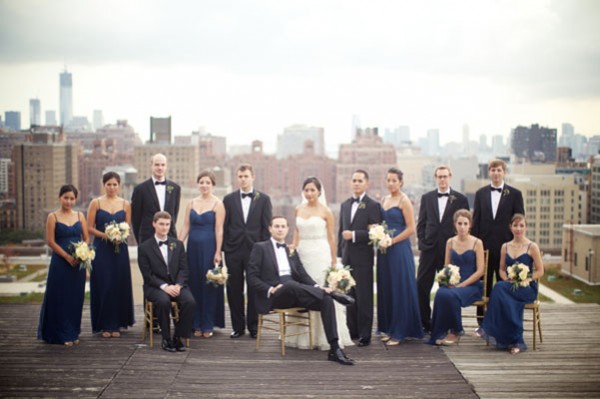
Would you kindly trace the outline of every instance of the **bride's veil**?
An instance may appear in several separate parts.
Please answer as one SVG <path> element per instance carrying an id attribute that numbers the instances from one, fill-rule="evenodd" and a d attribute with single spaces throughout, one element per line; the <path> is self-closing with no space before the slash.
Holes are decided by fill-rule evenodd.
<path id="1" fill-rule="evenodd" d="M 319 199 L 319 202 L 325 206 L 327 206 L 326 194 L 325 193 L 325 188 L 318 178 L 314 177 L 310 177 L 306 179 L 313 179 L 318 182 L 321 187 Z M 303 191 L 302 189 L 301 194 L 302 204 L 306 204 L 308 202 L 304 196 Z"/>

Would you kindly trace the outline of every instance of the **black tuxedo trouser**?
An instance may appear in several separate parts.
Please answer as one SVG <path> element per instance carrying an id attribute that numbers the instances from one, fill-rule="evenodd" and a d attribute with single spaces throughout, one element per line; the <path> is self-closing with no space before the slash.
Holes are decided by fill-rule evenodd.
<path id="1" fill-rule="evenodd" d="M 419 263 L 417 277 L 418 296 L 420 313 L 423 327 L 426 331 L 431 331 L 431 321 L 431 291 L 434 281 L 436 272 L 441 269 L 444 263 L 444 253 L 433 248 L 429 250 L 421 251 L 419 259 Z"/>
<path id="2" fill-rule="evenodd" d="M 350 293 L 355 299 L 356 303 L 347 307 L 347 324 L 350 334 L 353 339 L 360 338 L 371 340 L 373 321 L 373 268 L 372 264 L 354 267 L 351 273 L 356 282 L 355 286 Z"/>
<path id="3" fill-rule="evenodd" d="M 170 325 L 171 303 L 172 300 L 177 302 L 179 307 L 179 321 L 175 327 L 175 336 L 185 338 L 189 338 L 192 328 L 193 316 L 196 304 L 192 294 L 187 287 L 182 288 L 178 297 L 172 298 L 162 290 L 158 289 L 149 289 L 147 295 L 147 299 L 153 302 L 156 316 L 162 332 L 161 332 L 163 339 L 170 339 Z"/>
<path id="4" fill-rule="evenodd" d="M 336 323 L 335 310 L 333 299 L 320 288 L 300 283 L 293 280 L 283 282 L 283 286 L 276 291 L 272 298 L 271 304 L 273 308 L 279 308 L 302 307 L 315 311 L 320 311 L 322 321 L 328 342 L 331 344 L 333 340 L 338 340 L 338 335 Z"/>
<path id="5" fill-rule="evenodd" d="M 246 310 L 246 318 L 244 315 L 244 295 L 245 273 L 247 270 L 250 253 L 245 249 L 232 253 L 226 253 L 225 258 L 228 269 L 229 277 L 227 284 L 227 296 L 233 331 L 240 332 L 244 332 L 246 323 L 249 331 L 256 333 L 258 317 L 254 303 L 255 299 L 254 290 L 247 284 L 247 296 L 248 298 Z"/>

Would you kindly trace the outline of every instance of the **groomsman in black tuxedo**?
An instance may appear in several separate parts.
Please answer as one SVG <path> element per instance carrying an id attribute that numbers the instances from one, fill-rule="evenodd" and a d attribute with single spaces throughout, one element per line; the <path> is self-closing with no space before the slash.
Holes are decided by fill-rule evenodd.
<path id="1" fill-rule="evenodd" d="M 330 345 L 328 360 L 335 361 L 345 365 L 353 365 L 354 361 L 346 356 L 339 346 L 333 298 L 346 306 L 353 299 L 345 295 L 333 292 L 328 288 L 322 288 L 311 278 L 305 270 L 296 252 L 290 253 L 284 241 L 289 231 L 287 220 L 281 216 L 275 216 L 272 220 L 270 228 L 271 238 L 265 241 L 254 244 L 250 256 L 247 279 L 256 296 L 256 309 L 258 313 L 265 314 L 274 308 L 304 307 L 308 309 L 321 312 L 321 317 L 327 339 Z"/>
<path id="2" fill-rule="evenodd" d="M 511 240 L 512 236 L 510 229 L 510 223 L 512 216 L 516 213 L 524 214 L 524 207 L 522 193 L 514 187 L 507 185 L 504 181 L 506 170 L 506 163 L 501 160 L 491 160 L 488 166 L 488 171 L 492 184 L 481 188 L 475 193 L 472 234 L 482 240 L 485 249 L 489 250 L 487 279 L 486 283 L 487 295 L 491 294 L 494 272 L 498 281 L 500 281 L 499 268 L 500 253 L 502 244 Z M 483 309 L 478 308 L 478 315 L 483 315 Z"/>
<path id="3" fill-rule="evenodd" d="M 453 214 L 460 209 L 469 209 L 468 200 L 464 195 L 450 188 L 450 182 L 452 175 L 450 168 L 444 165 L 440 165 L 435 170 L 434 174 L 436 181 L 437 189 L 424 194 L 421 199 L 417 228 L 418 245 L 420 252 L 417 281 L 420 312 L 424 330 L 429 333 L 431 313 L 430 297 L 436 271 L 440 270 L 444 264 L 446 243 L 449 238 L 455 235 L 455 231 L 453 223 Z"/>
<path id="4" fill-rule="evenodd" d="M 351 266 L 351 272 L 357 284 L 352 290 L 356 303 L 348 307 L 347 316 L 347 324 L 352 339 L 358 339 L 358 346 L 366 346 L 370 344 L 373 324 L 373 275 L 374 253 L 373 248 L 369 243 L 369 225 L 381 223 L 382 218 L 380 204 L 369 197 L 366 193 L 368 187 L 369 177 L 367 172 L 359 169 L 353 173 L 351 186 L 354 195 L 341 204 L 337 256 L 341 258 L 342 264 Z"/>
<path id="5" fill-rule="evenodd" d="M 144 289 L 145 297 L 154 303 L 155 310 L 161 330 L 162 338 L 162 349 L 171 352 L 186 350 L 181 338 L 189 338 L 192 327 L 193 316 L 196 303 L 188 287 L 188 274 L 187 259 L 183 243 L 177 239 L 167 236 L 170 230 L 172 219 L 168 212 L 160 211 L 154 215 L 152 224 L 155 232 L 153 236 L 138 246 L 138 263 L 144 282 Z M 172 340 L 170 333 L 170 323 L 171 301 L 176 301 L 179 306 L 179 320 L 176 325 Z"/>
<path id="6" fill-rule="evenodd" d="M 178 216 L 180 200 L 180 186 L 174 182 L 166 180 L 167 162 L 166 157 L 162 154 L 158 153 L 151 157 L 151 163 L 152 177 L 136 186 L 133 191 L 131 203 L 133 232 L 138 244 L 142 243 L 146 240 L 154 235 L 154 230 L 152 224 L 154 214 L 159 211 L 166 211 L 171 215 L 172 221 L 169 233 L 169 237 L 177 237 L 175 226 Z"/>
<path id="7" fill-rule="evenodd" d="M 269 230 L 272 213 L 272 206 L 269 196 L 254 189 L 253 185 L 255 177 L 252 166 L 248 164 L 241 164 L 237 170 L 237 178 L 240 189 L 226 195 L 223 200 L 225 211 L 223 249 L 229 273 L 229 278 L 227 286 L 227 295 L 233 330 L 229 338 L 238 338 L 245 334 L 245 324 L 252 338 L 256 338 L 257 330 L 257 316 L 252 289 L 248 284 L 248 299 L 246 317 L 244 315 L 244 274 L 247 270 L 249 257 L 253 244 L 257 242 L 266 240 L 270 237 Z"/>

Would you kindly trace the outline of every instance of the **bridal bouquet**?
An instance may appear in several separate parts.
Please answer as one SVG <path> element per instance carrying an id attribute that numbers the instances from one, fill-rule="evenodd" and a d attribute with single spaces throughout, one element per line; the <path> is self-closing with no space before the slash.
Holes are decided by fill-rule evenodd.
<path id="1" fill-rule="evenodd" d="M 385 221 L 379 224 L 372 225 L 369 229 L 369 244 L 372 245 L 375 251 L 379 250 L 383 253 L 385 253 L 387 248 L 392 244 L 392 235 L 394 231 L 387 228 Z"/>
<path id="2" fill-rule="evenodd" d="M 459 267 L 451 264 L 445 265 L 436 275 L 435 278 L 436 282 L 441 286 L 452 286 L 457 285 L 460 281 L 460 276 Z"/>
<path id="3" fill-rule="evenodd" d="M 119 244 L 126 241 L 130 234 L 130 228 L 129 224 L 125 222 L 117 223 L 116 221 L 112 221 L 106 225 L 105 232 L 107 236 L 109 241 L 115 245 L 115 253 L 120 253 L 120 248 Z"/>
<path id="4" fill-rule="evenodd" d="M 80 269 L 85 269 L 88 271 L 92 271 L 92 261 L 95 257 L 95 252 L 93 248 L 88 245 L 85 241 L 80 241 L 76 243 L 71 243 L 74 251 L 70 254 L 80 263 Z"/>
<path id="5" fill-rule="evenodd" d="M 223 285 L 227 282 L 228 276 L 228 271 L 226 266 L 221 266 L 215 265 L 215 268 L 208 270 L 206 274 L 206 280 L 207 284 L 211 284 L 217 287 Z"/>
<path id="6" fill-rule="evenodd" d="M 351 268 L 348 266 L 340 267 L 336 267 L 332 266 L 326 270 L 326 283 L 325 285 L 335 291 L 343 293 L 347 293 L 350 289 L 356 285 L 356 283 L 350 272 Z"/>
<path id="7" fill-rule="evenodd" d="M 524 287 L 528 287 L 532 280 L 529 267 L 521 263 L 516 263 L 506 268 L 509 279 L 512 281 L 512 291 L 518 290 L 519 286 Z"/>

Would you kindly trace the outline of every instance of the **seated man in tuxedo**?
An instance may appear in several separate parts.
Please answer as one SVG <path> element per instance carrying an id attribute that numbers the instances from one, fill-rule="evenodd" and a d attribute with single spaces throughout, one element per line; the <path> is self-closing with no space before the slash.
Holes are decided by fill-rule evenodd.
<path id="1" fill-rule="evenodd" d="M 274 216 L 269 227 L 271 235 L 269 240 L 255 243 L 250 254 L 247 279 L 248 283 L 255 291 L 255 305 L 258 313 L 265 314 L 274 308 L 304 307 L 310 310 L 320 311 L 323 324 L 330 347 L 328 354 L 328 360 L 335 361 L 345 365 L 353 365 L 354 361 L 346 356 L 338 344 L 338 336 L 333 299 L 345 305 L 352 303 L 354 298 L 318 286 L 305 270 L 296 252 L 291 254 L 284 242 L 289 230 L 287 220 L 281 216 Z"/>
<path id="2" fill-rule="evenodd" d="M 138 263 L 144 282 L 144 292 L 146 298 L 154 303 L 155 308 L 162 335 L 162 348 L 168 352 L 185 351 L 185 346 L 180 338 L 188 338 L 192 329 L 193 316 L 196 304 L 194 299 L 187 285 L 188 281 L 188 273 L 186 253 L 182 242 L 168 235 L 171 225 L 171 215 L 163 210 L 154 214 L 153 220 L 154 236 L 142 243 L 138 248 Z M 172 340 L 170 334 L 170 323 L 171 301 L 176 301 L 179 306 L 179 321 L 176 325 Z"/>

